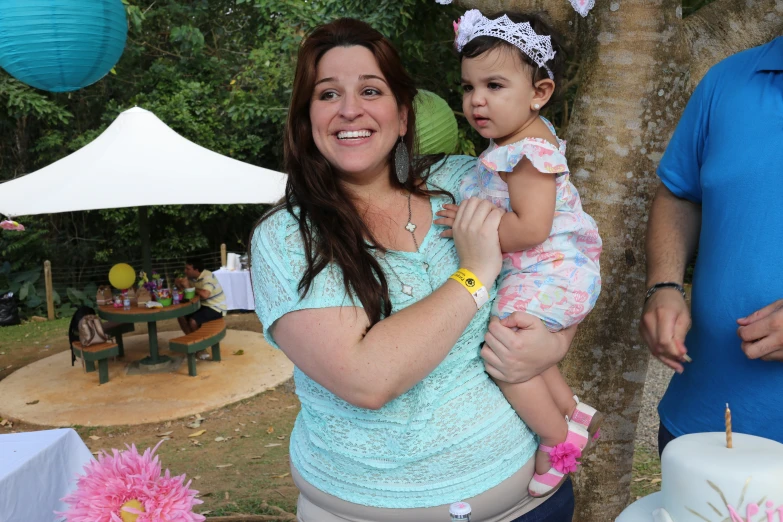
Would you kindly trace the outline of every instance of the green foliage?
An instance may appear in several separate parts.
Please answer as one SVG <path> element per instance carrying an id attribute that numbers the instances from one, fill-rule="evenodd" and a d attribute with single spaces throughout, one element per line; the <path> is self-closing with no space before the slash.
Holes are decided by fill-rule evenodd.
<path id="1" fill-rule="evenodd" d="M 81 148 L 101 133 L 120 112 L 136 105 L 149 109 L 185 138 L 229 157 L 276 170 L 281 169 L 281 138 L 291 91 L 296 52 L 303 37 L 318 24 L 346 15 L 367 21 L 394 41 L 418 86 L 441 95 L 458 114 L 461 110 L 460 71 L 452 46 L 453 34 L 451 24 L 461 13 L 456 6 L 442 6 L 431 0 L 260 0 L 123 0 L 129 20 L 128 42 L 122 58 L 110 74 L 97 83 L 72 93 L 55 94 L 39 91 L 22 84 L 0 71 L 0 181 L 8 180 L 43 167 Z M 0 260 L 9 260 L 15 273 L 35 268 L 46 258 L 56 267 L 80 268 L 141 258 L 136 209 L 111 209 L 21 218 L 27 232 L 0 232 Z M 215 250 L 225 241 L 230 250 L 243 250 L 251 228 L 264 209 L 257 205 L 203 206 L 158 206 L 150 211 L 153 258 L 168 258 Z M 485 141 L 460 118 L 459 152 L 473 154 L 481 150 Z M 550 115 L 557 125 L 564 125 L 577 86 L 572 82 L 564 103 Z M 687 0 L 683 8 L 686 15 L 709 0 Z M 193 179 L 202 186 L 219 181 L 219 172 L 211 179 Z M 29 287 L 26 298 L 34 302 L 40 292 Z M 577 77 L 578 64 L 574 63 L 571 78 Z"/>
<path id="2" fill-rule="evenodd" d="M 194 142 L 224 155 L 276 170 L 281 170 L 281 137 L 291 91 L 296 51 L 304 35 L 320 23 L 346 15 L 367 21 L 397 43 L 412 74 L 420 80 L 421 87 L 437 92 L 456 109 L 461 105 L 458 89 L 459 69 L 452 52 L 451 21 L 458 16 L 457 8 L 441 6 L 431 0 L 312 0 L 195 0 L 187 3 L 174 0 L 123 0 L 130 24 L 126 50 L 112 73 L 93 85 L 70 94 L 47 93 L 27 87 L 0 71 L 0 182 L 39 169 L 88 144 L 108 126 L 120 112 L 135 105 L 151 110 L 174 130 Z M 50 259 L 56 267 L 82 267 L 140 258 L 140 245 L 136 209 L 111 209 L 21 218 L 27 229 L 25 233 L 0 232 L 0 259 L 9 259 L 15 271 L 40 266 L 42 259 Z M 264 209 L 257 205 L 203 206 L 158 206 L 149 212 L 154 257 L 169 258 L 218 249 L 224 241 L 230 250 L 243 250 L 251 228 Z M 475 147 L 463 129 L 460 150 L 475 152 Z M 219 173 L 211 180 L 193 179 L 204 186 L 219 180 Z"/>

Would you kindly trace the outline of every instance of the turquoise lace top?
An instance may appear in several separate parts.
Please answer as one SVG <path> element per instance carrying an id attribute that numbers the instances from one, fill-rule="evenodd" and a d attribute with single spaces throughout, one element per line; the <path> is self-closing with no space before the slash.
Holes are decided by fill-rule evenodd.
<path id="1" fill-rule="evenodd" d="M 485 372 L 479 353 L 487 327 L 491 306 L 484 306 L 476 315 L 445 359 L 424 379 L 407 392 L 378 410 L 365 410 L 345 402 L 295 368 L 294 377 L 301 408 L 290 438 L 290 458 L 297 471 L 313 486 L 340 499 L 367 506 L 391 508 L 431 507 L 469 498 L 490 489 L 515 473 L 534 455 L 536 444 L 533 433 L 527 428 Z M 254 233 L 252 244 L 252 271 L 256 309 L 269 344 L 278 347 L 267 328 L 286 313 L 304 309 L 361 305 L 357 298 L 354 305 L 345 291 L 338 268 L 328 267 L 317 276 L 310 292 L 303 299 L 296 290 L 306 263 L 297 223 L 284 209 L 263 222 Z M 458 267 L 458 257 L 452 239 L 438 237 L 444 227 L 433 224 L 417 252 L 389 251 L 385 257 L 402 280 L 413 287 L 413 297 L 404 294 L 396 277 L 383 262 L 394 313 L 418 301 L 443 284 Z M 441 188 L 457 196 L 460 181 L 475 165 L 475 157 L 450 157 L 435 167 L 429 181 L 430 188 Z M 448 197 L 431 197 L 432 215 L 447 201 Z"/>

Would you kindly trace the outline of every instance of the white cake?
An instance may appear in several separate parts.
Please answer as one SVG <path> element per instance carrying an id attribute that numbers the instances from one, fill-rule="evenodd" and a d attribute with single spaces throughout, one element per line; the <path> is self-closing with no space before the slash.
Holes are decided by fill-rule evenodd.
<path id="1" fill-rule="evenodd" d="M 615 522 L 783 522 L 783 444 L 767 439 L 738 433 L 733 434 L 733 448 L 727 448 L 725 432 L 691 434 L 676 438 L 666 446 L 662 458 L 662 491 L 639 500 L 625 510 Z"/>

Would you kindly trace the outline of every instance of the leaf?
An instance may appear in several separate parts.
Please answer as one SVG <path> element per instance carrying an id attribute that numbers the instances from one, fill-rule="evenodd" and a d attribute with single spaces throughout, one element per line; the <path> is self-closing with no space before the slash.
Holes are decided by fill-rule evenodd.
<path id="1" fill-rule="evenodd" d="M 284 478 L 290 475 L 290 473 L 288 472 L 285 473 L 280 475 L 272 476 L 272 478 Z"/>
<path id="2" fill-rule="evenodd" d="M 20 288 L 19 293 L 19 299 L 20 301 L 24 301 L 27 297 L 29 293 L 29 291 L 31 287 L 30 283 L 26 283 Z"/>
<path id="3" fill-rule="evenodd" d="M 195 429 L 200 427 L 203 421 L 203 419 L 198 419 L 186 425 L 186 427 L 190 428 Z"/>
<path id="4" fill-rule="evenodd" d="M 274 431 L 275 431 L 273 427 L 269 427 L 266 431 L 269 435 L 270 434 L 274 433 Z"/>
<path id="5" fill-rule="evenodd" d="M 27 402 L 26 405 L 34 405 L 39 403 L 39 400 L 33 400 L 35 401 Z"/>
<path id="6" fill-rule="evenodd" d="M 197 437 L 203 435 L 208 430 L 200 430 L 198 431 L 193 433 L 187 436 L 190 438 Z"/>
<path id="7" fill-rule="evenodd" d="M 225 468 L 233 466 L 233 464 L 229 463 L 228 464 L 224 464 L 216 465 L 216 468 Z"/>
<path id="8" fill-rule="evenodd" d="M 88 438 L 95 441 L 101 439 L 101 437 L 100 436 L 92 435 L 88 437 Z"/>
<path id="9" fill-rule="evenodd" d="M 221 436 L 214 438 L 215 443 L 216 442 L 222 442 L 226 441 L 230 439 L 230 436 L 229 438 L 225 438 Z"/>
<path id="10" fill-rule="evenodd" d="M 268 448 L 282 446 L 282 444 L 278 443 L 269 443 L 271 444 L 267 444 L 263 447 Z"/>
<path id="11" fill-rule="evenodd" d="M 238 356 L 244 355 L 244 350 L 240 349 L 232 353 L 232 355 L 240 355 Z"/>
<path id="12" fill-rule="evenodd" d="M 162 432 L 164 433 L 157 434 L 157 437 L 162 437 L 170 435 L 174 432 L 172 431 L 168 431 L 166 432 Z"/>

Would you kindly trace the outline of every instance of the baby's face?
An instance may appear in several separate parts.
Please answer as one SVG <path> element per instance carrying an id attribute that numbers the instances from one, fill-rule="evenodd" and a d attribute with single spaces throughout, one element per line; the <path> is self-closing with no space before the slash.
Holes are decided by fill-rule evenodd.
<path id="1" fill-rule="evenodd" d="M 521 137 L 516 139 L 539 112 L 532 109 L 535 92 L 529 67 L 524 64 L 516 51 L 505 47 L 499 47 L 473 58 L 462 58 L 463 111 L 471 125 L 484 137 L 493 139 L 500 146 L 518 141 Z"/>

